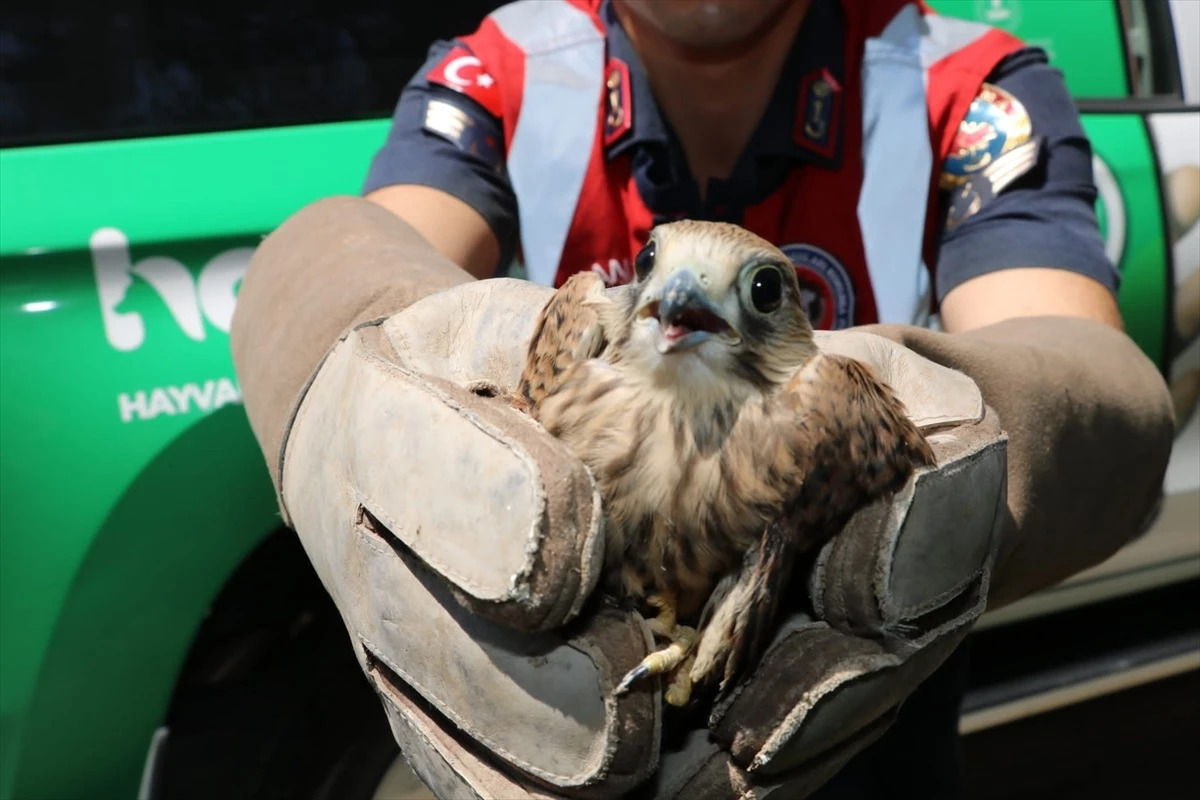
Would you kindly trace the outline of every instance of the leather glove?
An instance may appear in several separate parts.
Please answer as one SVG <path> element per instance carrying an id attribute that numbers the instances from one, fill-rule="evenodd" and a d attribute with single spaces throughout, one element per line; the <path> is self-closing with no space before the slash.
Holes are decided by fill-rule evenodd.
<path id="1" fill-rule="evenodd" d="M 809 580 L 813 614 L 788 619 L 751 680 L 713 710 L 706 733 L 671 751 L 662 751 L 663 703 L 658 689 L 613 698 L 614 684 L 649 651 L 653 641 L 638 615 L 585 606 L 598 577 L 603 541 L 599 500 L 587 470 L 557 440 L 492 396 L 514 387 L 534 320 L 552 289 L 499 278 L 445 288 L 380 321 L 357 328 L 331 351 L 307 392 L 291 428 L 282 468 L 282 505 L 340 610 L 364 669 L 382 697 L 397 738 L 419 775 L 441 796 L 518 797 L 527 794 L 610 796 L 711 797 L 740 797 L 749 786 L 786 786 L 786 797 L 802 797 L 885 730 L 900 702 L 952 651 L 983 609 L 1006 477 L 1004 437 L 972 381 L 881 337 L 851 332 L 819 335 L 820 347 L 863 359 L 893 385 L 914 418 L 931 434 L 939 467 L 917 475 L 893 502 L 867 507 L 819 554 Z"/>
<path id="2" fill-rule="evenodd" d="M 511 387 L 547 288 L 506 280 L 474 282 L 394 215 L 360 198 L 337 197 L 308 205 L 266 238 L 249 265 L 231 327 L 231 346 L 248 417 L 276 486 L 284 521 L 295 529 L 343 618 L 363 670 L 380 695 L 398 741 L 422 778 L 442 796 L 511 798 L 561 796 L 702 797 L 759 796 L 803 797 L 884 731 L 902 699 L 955 648 L 985 606 L 1009 602 L 1103 560 L 1143 529 L 1160 491 L 1174 429 L 1166 383 L 1126 335 L 1100 323 L 1063 317 L 1021 318 L 953 336 L 899 325 L 818 336 L 821 346 L 863 358 L 891 383 L 932 440 L 939 465 L 916 475 L 891 503 L 866 507 L 819 554 L 808 576 L 809 612 L 787 619 L 756 671 L 689 736 L 663 738 L 664 710 L 657 690 L 612 697 L 614 683 L 649 651 L 652 641 L 638 616 L 588 605 L 604 549 L 598 496 L 586 469 L 532 421 L 486 396 Z"/>

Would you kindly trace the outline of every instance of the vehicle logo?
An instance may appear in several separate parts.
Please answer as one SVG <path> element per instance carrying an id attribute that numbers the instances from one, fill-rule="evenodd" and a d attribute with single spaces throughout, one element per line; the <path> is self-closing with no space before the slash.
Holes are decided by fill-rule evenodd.
<path id="1" fill-rule="evenodd" d="M 89 242 L 106 338 L 114 349 L 124 352 L 134 351 L 142 346 L 146 338 L 145 322 L 139 312 L 122 309 L 135 277 L 145 281 L 163 302 L 181 331 L 193 341 L 204 341 L 207 335 L 205 320 L 224 333 L 228 333 L 236 303 L 236 293 L 254 250 L 250 247 L 235 248 L 218 254 L 203 267 L 195 278 L 187 267 L 177 260 L 163 256 L 154 256 L 132 263 L 127 236 L 118 228 L 106 227 L 94 231 Z"/>

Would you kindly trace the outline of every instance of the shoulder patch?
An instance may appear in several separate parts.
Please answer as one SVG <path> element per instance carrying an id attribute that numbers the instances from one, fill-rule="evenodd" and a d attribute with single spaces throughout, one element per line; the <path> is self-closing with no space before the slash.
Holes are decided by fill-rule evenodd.
<path id="1" fill-rule="evenodd" d="M 939 180 L 940 187 L 945 190 L 957 188 L 1007 154 L 1030 141 L 1033 135 L 1031 120 L 1023 104 L 1010 93 L 999 87 L 984 83 L 960 125 L 946 158 Z"/>
<path id="2" fill-rule="evenodd" d="M 822 68 L 806 75 L 801 80 L 797 112 L 793 128 L 793 142 L 826 159 L 834 158 L 839 140 L 839 129 L 842 88 L 837 80 L 828 69 Z"/>
<path id="3" fill-rule="evenodd" d="M 423 130 L 449 142 L 465 153 L 475 156 L 497 173 L 503 172 L 505 165 L 503 148 L 494 124 L 482 125 L 476 116 L 482 116 L 478 110 L 464 108 L 465 103 L 451 96 L 435 97 L 426 99 L 422 125 Z"/>
<path id="4" fill-rule="evenodd" d="M 448 88 L 468 97 L 496 118 L 502 117 L 503 107 L 497 81 L 484 67 L 481 61 L 465 47 L 459 45 L 452 48 L 438 64 L 426 74 L 426 78 L 430 83 Z"/>
<path id="5" fill-rule="evenodd" d="M 618 58 L 610 58 L 606 72 L 605 85 L 605 114 L 604 147 L 610 147 L 629 132 L 632 126 L 632 114 L 633 108 L 631 98 L 630 73 L 627 65 Z"/>
<path id="6" fill-rule="evenodd" d="M 1042 137 L 1034 137 L 990 162 L 983 170 L 971 176 L 953 190 L 950 196 L 946 219 L 946 230 L 951 230 L 986 206 L 1011 183 L 1028 172 L 1038 163 L 1041 153 Z"/>

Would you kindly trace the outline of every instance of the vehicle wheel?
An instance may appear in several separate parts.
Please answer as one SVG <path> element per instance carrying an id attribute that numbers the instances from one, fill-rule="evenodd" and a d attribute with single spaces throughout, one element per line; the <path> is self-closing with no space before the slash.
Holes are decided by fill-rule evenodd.
<path id="1" fill-rule="evenodd" d="M 293 534 L 283 531 L 268 538 L 244 563 L 220 597 L 196 639 L 176 691 L 166 723 L 169 732 L 154 771 L 151 796 L 157 800 L 183 800 L 221 798 L 313 798 L 317 800 L 374 800 L 390 770 L 394 781 L 399 753 L 379 700 L 357 664 L 342 621 Z"/>

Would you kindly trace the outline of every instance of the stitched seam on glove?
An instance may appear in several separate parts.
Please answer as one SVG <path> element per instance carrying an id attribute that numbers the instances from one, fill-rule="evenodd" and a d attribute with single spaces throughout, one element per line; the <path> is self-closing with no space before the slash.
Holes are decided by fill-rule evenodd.
<path id="1" fill-rule="evenodd" d="M 741 680 L 732 686 L 727 688 L 725 692 L 713 706 L 708 719 L 708 727 L 715 730 L 724 718 L 730 709 L 737 705 L 737 701 L 746 688 L 752 684 L 761 666 L 767 659 L 787 638 L 783 626 L 775 634 L 770 643 L 750 672 Z M 829 629 L 833 628 L 827 621 L 816 619 L 812 619 L 801 626 L 806 629 L 824 628 Z"/>
<path id="2" fill-rule="evenodd" d="M 442 576 L 451 580 L 461 588 L 471 592 L 473 599 L 500 604 L 522 599 L 509 594 L 497 597 L 483 596 L 484 587 L 446 564 L 443 560 L 439 559 L 416 548 L 396 532 L 398 528 L 403 530 L 396 521 L 384 512 L 375 510 L 383 507 L 371 497 L 360 490 L 356 490 L 355 495 L 360 508 L 367 514 L 378 520 L 399 545 L 411 552 L 418 559 L 433 569 Z M 387 548 L 385 552 L 395 556 L 394 547 L 383 533 L 370 529 L 370 534 Z M 356 526 L 362 529 L 363 524 Z"/>
<path id="3" fill-rule="evenodd" d="M 373 665 L 367 665 L 367 673 L 372 683 L 380 694 L 386 696 L 396 710 L 395 716 L 411 734 L 419 738 L 424 744 L 423 750 L 427 753 L 434 753 L 447 769 L 461 777 L 464 783 L 471 784 L 471 776 L 463 774 L 461 770 L 457 769 L 446 760 L 441 750 L 433 740 L 425 734 L 423 730 L 411 720 L 401 707 L 399 701 L 394 696 L 396 690 L 391 686 L 389 681 L 382 677 Z M 472 800 L 476 800 L 481 796 L 471 786 Z"/>
<path id="4" fill-rule="evenodd" d="M 746 770 L 751 773 L 762 767 L 778 754 L 779 750 L 795 736 L 799 735 L 806 719 L 825 697 L 854 681 L 880 674 L 887 669 L 899 666 L 903 660 L 897 656 L 886 657 L 882 660 L 891 662 L 886 667 L 880 668 L 880 654 L 846 660 L 840 669 L 828 673 L 824 679 L 802 695 L 778 726 L 769 735 Z"/>
<path id="5" fill-rule="evenodd" d="M 359 347 L 364 358 L 383 371 L 402 377 L 419 390 L 458 413 L 460 417 L 515 455 L 530 471 L 534 507 L 539 511 L 527 535 L 525 551 L 527 556 L 523 564 L 509 579 L 509 585 L 505 594 L 497 598 L 476 597 L 481 600 L 500 603 L 507 601 L 530 602 L 528 580 L 536 565 L 536 555 L 540 548 L 544 537 L 543 527 L 539 522 L 545 519 L 547 502 L 546 493 L 542 485 L 543 477 L 537 464 L 523 447 L 445 393 L 439 390 L 416 374 L 382 358 L 378 354 Z M 483 588 L 430 555 L 425 548 L 419 548 L 409 541 L 404 541 L 421 559 L 475 595 Z M 381 519 L 399 539 L 402 535 L 396 532 L 395 520 L 379 512 L 371 512 Z M 370 503 L 371 507 L 378 508 L 378 504 Z"/>
<path id="6" fill-rule="evenodd" d="M 887 620 L 883 624 L 884 629 L 889 629 L 895 626 L 901 628 L 908 627 L 910 622 L 942 608 L 949 602 L 962 596 L 968 588 L 977 583 L 987 571 L 987 567 L 981 567 L 968 575 L 961 581 L 948 590 L 934 596 L 929 602 L 899 611 L 894 615 L 889 615 Z"/>
<path id="7" fill-rule="evenodd" d="M 602 498 L 599 487 L 590 471 L 584 465 L 592 485 L 592 529 L 578 550 L 580 556 L 577 571 L 578 576 L 577 589 L 565 620 L 573 619 L 580 613 L 592 594 L 584 591 L 584 587 L 593 586 L 599 578 L 595 576 L 596 566 L 604 564 L 607 519 L 603 510 Z"/>
<path id="8" fill-rule="evenodd" d="M 297 421 L 302 412 L 304 402 L 307 398 L 311 388 L 318 378 L 325 364 L 346 339 L 350 332 L 346 330 L 323 355 L 300 389 L 285 419 L 281 435 L 276 469 L 279 477 L 276 489 L 277 498 L 283 523 L 294 530 L 295 528 L 284 498 L 284 471 L 292 432 Z"/>
<path id="9" fill-rule="evenodd" d="M 915 638 L 888 636 L 887 641 L 894 644 L 899 643 L 901 647 L 913 653 L 924 649 L 943 637 L 960 628 L 972 625 L 982 614 L 986 600 L 986 591 L 989 573 L 985 570 L 978 570 L 961 592 L 944 605 L 936 607 L 914 619 L 914 624 L 907 626 L 917 630 L 921 634 Z M 955 600 L 961 600 L 964 607 L 956 610 L 952 607 Z"/>
<path id="10" fill-rule="evenodd" d="M 598 668 L 598 689 L 604 699 L 606 723 L 607 730 L 616 730 L 619 716 L 618 708 L 621 702 L 630 702 L 618 698 L 606 688 L 615 685 L 617 674 L 603 647 L 593 644 L 587 640 L 571 640 L 570 646 L 589 656 Z M 599 778 L 605 780 L 615 775 L 634 779 L 635 783 L 645 779 L 657 770 L 661 757 L 662 717 L 656 713 L 654 729 L 651 734 L 651 757 L 643 764 L 642 769 L 615 773 L 611 769 L 622 743 L 617 735 L 606 736 L 605 756 Z M 636 632 L 642 639 L 648 653 L 654 648 L 654 641 L 644 623 L 638 623 Z M 656 688 L 653 693 L 653 703 L 661 704 L 661 691 Z"/>
<path id="11" fill-rule="evenodd" d="M 633 704 L 645 702 L 639 694 L 616 699 L 606 688 L 614 684 L 616 675 L 623 674 L 624 670 L 617 670 L 610 661 L 608 648 L 591 640 L 573 638 L 563 644 L 589 658 L 597 666 L 596 692 L 604 701 L 604 745 L 597 769 L 591 780 L 611 786 L 618 784 L 636 785 L 650 775 L 658 765 L 661 734 L 661 717 L 655 713 L 648 758 L 641 746 L 633 750 L 614 732 L 622 729 L 622 723 L 638 716 L 637 711 L 621 710 L 622 704 Z M 405 558 L 396 552 L 395 547 L 406 547 L 401 543 L 393 545 L 377 532 L 359 523 L 356 527 L 362 543 L 384 558 Z M 644 651 L 649 652 L 654 643 L 644 625 L 638 627 L 633 635 L 640 640 Z M 415 681 L 409 674 L 394 670 L 406 683 L 423 696 L 422 684 Z M 441 711 L 445 705 L 431 698 L 426 700 Z M 390 662 L 377 657 L 379 663 L 390 668 Z M 420 569 L 420 560 L 414 555 L 408 555 L 415 561 Z M 367 650 L 371 658 L 376 658 L 376 650 Z M 464 727 L 458 719 L 453 721 L 460 727 Z M 370 641 L 360 633 L 360 640 Z M 591 746 L 589 752 L 595 753 L 596 747 Z M 632 760 L 636 766 L 629 767 Z"/>
<path id="12" fill-rule="evenodd" d="M 889 587 L 895 560 L 895 552 L 900 543 L 901 536 L 891 537 L 882 574 L 878 575 L 875 587 L 875 596 L 881 619 L 892 620 L 902 620 L 920 616 L 943 605 L 949 600 L 961 595 L 964 589 L 976 581 L 982 572 L 988 571 L 997 533 L 994 528 L 982 564 L 949 588 L 930 597 L 927 601 L 907 606 L 901 606 L 888 601 L 894 596 Z M 911 482 L 909 507 L 915 498 L 924 475 L 937 473 L 943 477 L 959 474 L 987 455 L 989 451 L 1004 446 L 1004 437 L 983 442 L 957 455 L 953 461 L 939 464 L 937 468 L 920 470 Z M 1000 479 L 998 483 L 1003 481 L 1004 470 L 1000 470 Z"/>
<path id="13" fill-rule="evenodd" d="M 606 719 L 604 758 L 594 772 L 582 772 L 571 775 L 559 775 L 528 763 L 481 732 L 475 731 L 462 716 L 456 713 L 433 691 L 414 680 L 412 676 L 384 655 L 380 647 L 359 632 L 359 638 L 372 657 L 386 666 L 435 706 L 445 716 L 470 736 L 512 764 L 533 775 L 565 788 L 584 787 L 603 780 L 607 772 L 609 756 L 609 743 L 612 738 L 612 719 Z M 589 654 L 572 645 L 572 649 Z"/>

